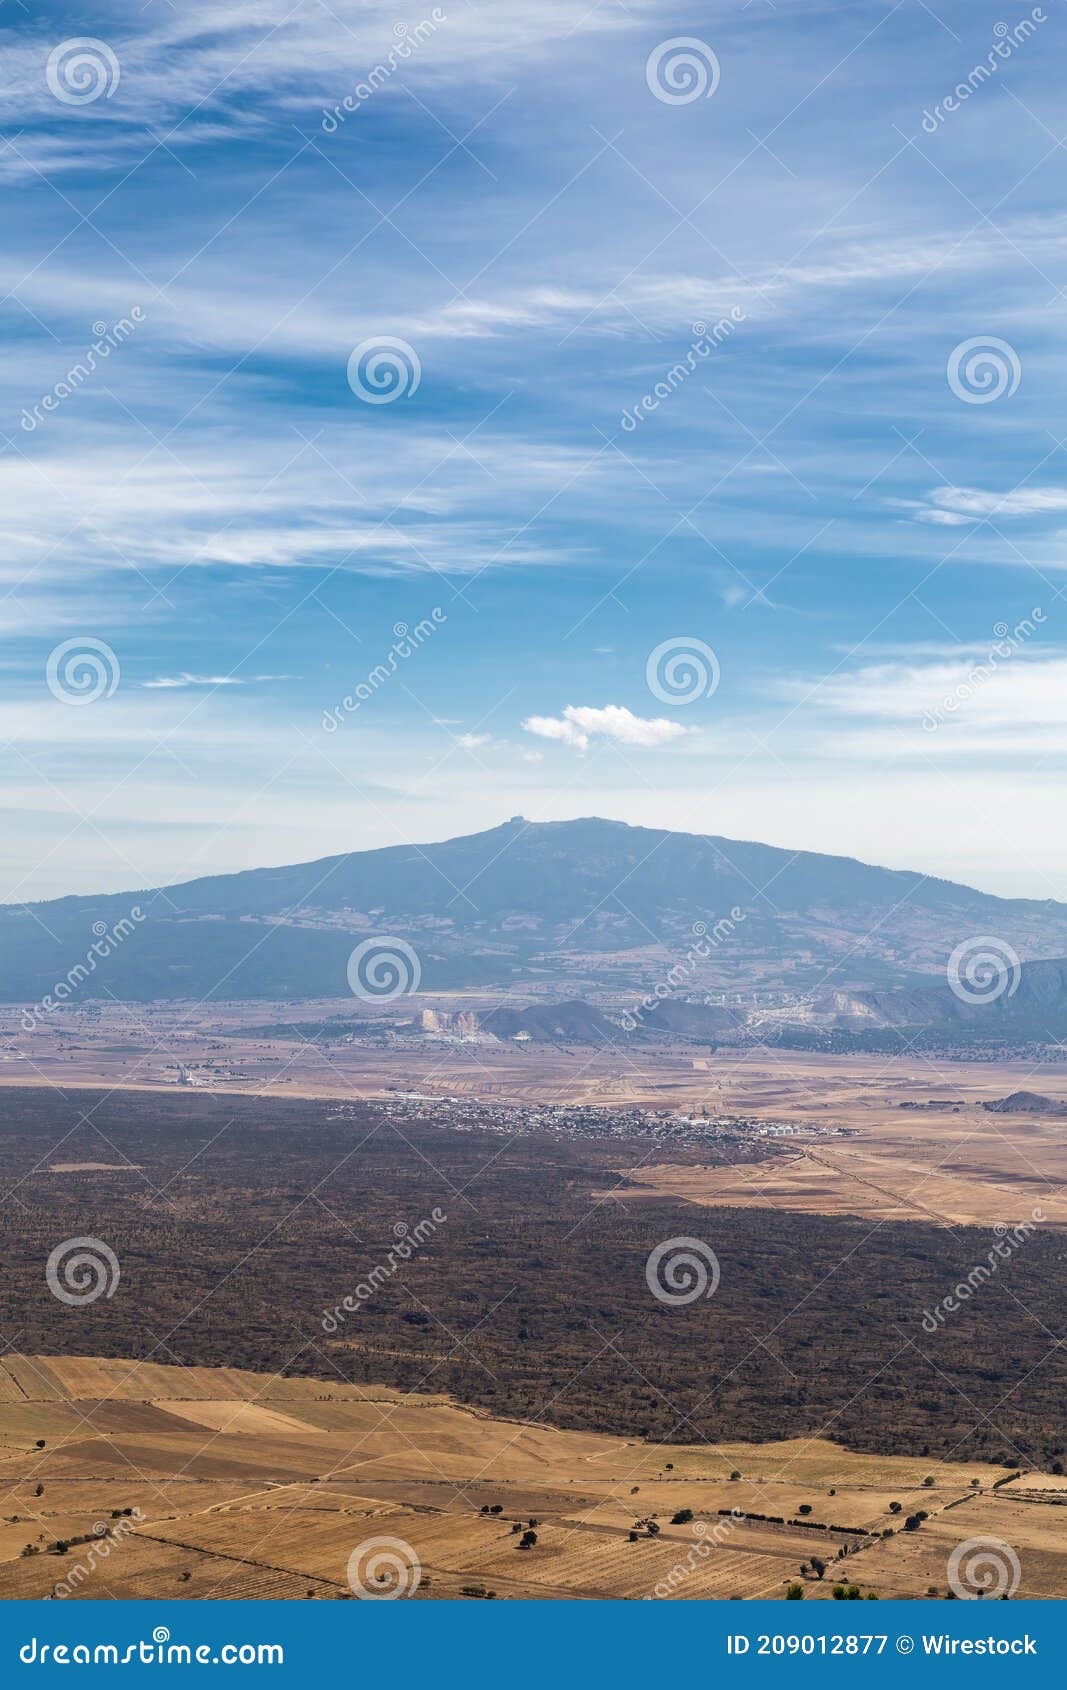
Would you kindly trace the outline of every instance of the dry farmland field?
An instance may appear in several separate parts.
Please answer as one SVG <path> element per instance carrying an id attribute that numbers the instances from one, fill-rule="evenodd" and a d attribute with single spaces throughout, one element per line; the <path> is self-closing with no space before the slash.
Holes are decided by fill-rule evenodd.
<path id="1" fill-rule="evenodd" d="M 376 1539 L 391 1539 L 416 1598 L 774 1598 L 799 1581 L 809 1599 L 825 1599 L 839 1580 L 886 1598 L 946 1594 L 948 1558 L 959 1544 L 981 1536 L 1009 1542 L 1019 1562 L 1018 1596 L 1062 1596 L 1067 1587 L 1066 1491 L 1049 1476 L 973 1462 L 854 1454 L 822 1438 L 751 1444 L 653 1446 L 643 1439 L 570 1431 L 473 1412 L 446 1397 L 222 1369 L 184 1368 L 114 1359 L 18 1356 L 0 1365 L 0 1598 L 346 1598 L 357 1593 Z M 902 1520 L 922 1510 L 919 1528 L 905 1531 Z M 531 1528 L 537 1541 L 524 1551 L 518 1546 Z"/>

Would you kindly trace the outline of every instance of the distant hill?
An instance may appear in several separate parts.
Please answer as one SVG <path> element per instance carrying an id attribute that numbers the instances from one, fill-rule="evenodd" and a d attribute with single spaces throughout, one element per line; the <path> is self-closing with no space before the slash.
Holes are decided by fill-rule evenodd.
<path id="1" fill-rule="evenodd" d="M 927 986 L 897 991 L 865 991 L 835 994 L 812 1005 L 811 1020 L 843 1028 L 915 1028 L 1000 1037 L 1054 1041 L 1067 1037 L 1067 958 L 1034 961 L 993 972 L 977 995 L 964 988 L 954 991 L 945 977 Z"/>
<path id="2" fill-rule="evenodd" d="M 995 1113 L 1059 1117 L 1067 1116 L 1067 1103 L 1039 1094 L 1027 1091 L 1018 1091 L 1002 1099 L 984 1102 L 984 1110 Z"/>
<path id="3" fill-rule="evenodd" d="M 516 818 L 498 828 L 437 844 L 399 846 L 197 880 L 171 887 L 0 908 L 0 1001 L 30 1005 L 63 984 L 66 1001 L 347 998 L 349 957 L 356 943 L 378 933 L 405 940 L 417 952 L 423 990 L 551 984 L 562 998 L 623 988 L 639 1001 L 667 977 L 674 998 L 699 997 L 741 980 L 807 990 L 832 985 L 874 994 L 865 1011 L 873 1016 L 911 1012 L 888 1001 L 893 988 L 940 976 L 952 946 L 976 933 L 995 933 L 1025 957 L 1067 955 L 1067 905 L 1050 902 L 1000 899 L 918 873 L 887 870 L 844 858 L 593 819 L 539 824 Z M 120 921 L 128 929 L 110 943 Z"/>
<path id="4" fill-rule="evenodd" d="M 478 1024 L 483 1031 L 491 1032 L 499 1039 L 525 1039 L 537 1043 L 592 1043 L 597 1045 L 620 1042 L 625 1036 L 619 1026 L 590 1004 L 579 1000 L 555 1004 L 530 1006 L 520 1009 L 503 1007 L 478 1015 Z"/>

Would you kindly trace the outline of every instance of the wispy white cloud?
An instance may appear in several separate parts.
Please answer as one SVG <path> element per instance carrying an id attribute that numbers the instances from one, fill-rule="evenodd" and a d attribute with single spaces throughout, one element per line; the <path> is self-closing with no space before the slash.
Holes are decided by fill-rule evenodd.
<path id="1" fill-rule="evenodd" d="M 22 156 L 39 167 L 80 169 L 142 157 L 158 145 L 156 135 L 172 149 L 193 147 L 224 132 L 237 136 L 265 131 L 273 115 L 304 115 L 313 123 L 381 65 L 392 67 L 373 97 L 396 100 L 408 83 L 424 92 L 477 83 L 496 88 L 530 58 L 547 56 L 574 31 L 587 36 L 637 29 L 642 13 L 657 9 L 660 0 L 631 0 L 627 8 L 588 4 L 588 0 L 509 0 L 509 5 L 472 4 L 437 7 L 444 19 L 415 41 L 413 32 L 434 7 L 413 11 L 402 42 L 394 0 L 333 0 L 329 7 L 305 0 L 255 0 L 248 4 L 218 4 L 211 0 L 185 0 L 181 8 L 155 8 L 152 20 L 138 32 L 137 15 L 124 6 L 98 6 L 93 17 L 94 36 L 105 41 L 121 68 L 113 96 L 72 110 L 59 105 L 45 81 L 45 64 L 58 35 L 55 26 L 5 41 L 5 72 L 0 114 L 6 125 L 24 127 L 16 151 L 5 154 L 4 168 L 14 175 Z"/>
<path id="2" fill-rule="evenodd" d="M 289 674 L 262 674 L 246 677 L 227 675 L 202 675 L 183 672 L 174 676 L 163 676 L 143 681 L 142 686 L 148 689 L 177 689 L 193 687 L 205 687 L 242 686 L 272 682 L 290 681 L 300 678 Z"/>
<path id="3" fill-rule="evenodd" d="M 932 490 L 925 501 L 893 501 L 896 505 L 912 510 L 919 521 L 938 525 L 961 526 L 987 519 L 1008 520 L 1032 516 L 1057 515 L 1067 511 L 1067 489 L 1052 487 L 1025 487 L 1001 493 L 968 487 L 946 485 Z"/>

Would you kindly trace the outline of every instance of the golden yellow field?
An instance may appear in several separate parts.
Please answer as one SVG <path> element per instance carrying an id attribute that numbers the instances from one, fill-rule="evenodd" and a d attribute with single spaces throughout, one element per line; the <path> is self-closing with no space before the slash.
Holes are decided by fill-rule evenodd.
<path id="1" fill-rule="evenodd" d="M 1067 1594 L 1067 1487 L 1043 1474 L 1010 1477 L 1003 1469 L 850 1453 L 821 1438 L 773 1444 L 659 1447 L 636 1440 L 491 1418 L 439 1397 L 214 1369 L 169 1367 L 113 1360 L 8 1357 L 0 1366 L 0 1597 L 337 1598 L 382 1589 L 373 1572 L 378 1539 L 418 1599 L 462 1596 L 667 1599 L 780 1597 L 797 1581 L 808 1599 L 828 1597 L 837 1580 L 884 1597 L 945 1594 L 951 1552 L 971 1539 L 994 1538 L 1018 1566 L 1018 1596 Z M 916 1531 L 900 1530 L 903 1518 L 922 1509 L 927 1516 Z M 822 1581 L 810 1570 L 813 1555 L 827 1563 Z M 739 1518 L 734 1512 L 782 1517 L 782 1522 Z M 522 1533 L 533 1529 L 537 1542 L 520 1550 Z M 79 1537 L 63 1554 L 50 1546 Z"/>

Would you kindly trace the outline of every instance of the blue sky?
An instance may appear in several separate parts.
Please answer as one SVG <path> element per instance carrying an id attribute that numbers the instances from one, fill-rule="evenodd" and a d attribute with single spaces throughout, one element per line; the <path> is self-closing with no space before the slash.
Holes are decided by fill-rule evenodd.
<path id="1" fill-rule="evenodd" d="M 734 0 L 683 8 L 653 0 L 448 0 L 440 7 L 315 0 L 25 8 L 3 6 L 0 515 L 0 900 L 123 887 L 468 831 L 519 813 L 539 820 L 586 814 L 849 854 L 966 880 L 1004 894 L 1067 898 L 1061 846 L 1067 721 L 1063 602 L 1067 482 L 1062 405 L 1067 274 L 1060 77 L 1067 32 L 1062 0 L 1042 6 Z M 372 404 L 348 380 L 353 349 L 402 341 L 401 393 Z M 668 642 L 695 653 L 707 686 L 649 685 L 649 655 Z M 78 651 L 95 653 L 98 698 L 78 696 Z M 390 659 L 398 626 L 433 630 Z M 100 336 L 115 343 L 72 380 Z"/>

